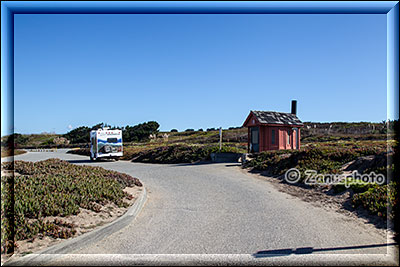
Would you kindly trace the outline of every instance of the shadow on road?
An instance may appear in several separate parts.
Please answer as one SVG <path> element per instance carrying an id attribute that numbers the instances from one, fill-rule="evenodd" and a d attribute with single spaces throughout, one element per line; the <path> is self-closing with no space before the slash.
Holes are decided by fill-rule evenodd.
<path id="1" fill-rule="evenodd" d="M 225 167 L 230 167 L 241 166 L 241 163 L 233 163 L 225 165 Z"/>
<path id="2" fill-rule="evenodd" d="M 74 164 L 79 163 L 77 164 L 82 163 L 96 163 L 95 161 L 85 160 L 67 160 L 68 162 Z"/>
<path id="3" fill-rule="evenodd" d="M 195 166 L 199 165 L 214 164 L 214 162 L 210 161 L 199 161 L 201 162 L 187 163 L 175 163 L 177 164 L 171 163 L 172 165 L 169 167 L 173 167 L 188 166 Z"/>
<path id="4" fill-rule="evenodd" d="M 70 163 L 75 164 L 83 163 L 88 164 L 86 163 L 90 164 L 105 162 L 114 162 L 114 160 L 100 159 L 102 160 L 93 161 L 89 160 L 85 159 L 87 160 L 66 160 Z"/>
<path id="5" fill-rule="evenodd" d="M 397 245 L 397 243 L 388 243 L 386 244 L 375 244 L 369 245 L 351 246 L 339 247 L 325 248 L 321 248 L 315 249 L 312 247 L 303 247 L 295 249 L 283 249 L 269 250 L 257 251 L 259 252 L 253 254 L 252 256 L 256 258 L 267 257 L 288 256 L 288 255 L 297 254 L 311 254 L 315 252 L 328 251 L 348 250 L 359 249 L 369 248 L 384 247 Z"/>
<path id="6" fill-rule="evenodd" d="M 171 167 L 175 167 L 176 165 L 177 167 L 184 166 L 192 166 L 214 164 L 229 163 L 231 162 L 220 162 L 204 161 L 200 161 L 202 162 L 186 163 L 178 163 L 176 164 L 170 163 L 173 164 Z M 225 167 L 241 166 L 241 164 L 239 163 L 233 163 L 225 165 Z"/>

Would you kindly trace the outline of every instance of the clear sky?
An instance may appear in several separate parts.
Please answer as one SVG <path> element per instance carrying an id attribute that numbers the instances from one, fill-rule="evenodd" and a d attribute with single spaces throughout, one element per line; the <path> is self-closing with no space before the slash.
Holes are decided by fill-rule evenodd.
<path id="1" fill-rule="evenodd" d="M 137 15 L 27 15 L 17 14 L 15 20 L 15 133 L 34 133 L 49 132 L 64 133 L 79 126 L 91 126 L 100 122 L 121 126 L 132 125 L 152 120 L 159 122 L 161 130 L 200 128 L 241 126 L 250 110 L 267 110 L 289 112 L 292 98 L 298 101 L 298 117 L 303 121 L 327 122 L 338 121 L 368 121 L 379 122 L 386 119 L 386 15 L 185 15 L 181 14 Z"/>

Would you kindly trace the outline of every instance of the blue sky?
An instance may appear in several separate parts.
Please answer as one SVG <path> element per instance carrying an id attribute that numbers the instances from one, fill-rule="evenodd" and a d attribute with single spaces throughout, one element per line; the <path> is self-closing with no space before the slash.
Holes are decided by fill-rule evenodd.
<path id="1" fill-rule="evenodd" d="M 250 110 L 267 110 L 290 112 L 290 101 L 295 98 L 298 102 L 298 116 L 303 121 L 327 122 L 338 121 L 368 121 L 379 122 L 386 119 L 386 15 L 176 15 L 170 14 L 148 15 L 27 15 L 17 14 L 15 20 L 15 132 L 22 133 L 56 132 L 63 133 L 82 125 L 91 126 L 100 122 L 121 126 L 132 125 L 152 120 L 159 122 L 161 130 L 241 126 Z"/>

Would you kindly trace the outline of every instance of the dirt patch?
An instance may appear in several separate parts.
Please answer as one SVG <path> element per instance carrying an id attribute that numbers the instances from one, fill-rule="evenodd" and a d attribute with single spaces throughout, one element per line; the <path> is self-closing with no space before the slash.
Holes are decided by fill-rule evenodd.
<path id="1" fill-rule="evenodd" d="M 357 208 L 352 208 L 351 199 L 353 193 L 350 189 L 338 194 L 334 193 L 333 189 L 330 185 L 324 186 L 310 186 L 301 184 L 295 185 L 286 183 L 281 177 L 271 177 L 265 172 L 256 171 L 251 169 L 244 169 L 238 166 L 238 168 L 241 172 L 259 179 L 265 180 L 271 183 L 278 191 L 286 193 L 296 197 L 304 201 L 312 203 L 313 205 L 330 211 L 334 211 L 342 214 L 361 223 L 374 225 L 381 234 L 386 236 L 388 233 L 393 234 L 391 230 L 387 230 L 387 220 L 375 215 L 369 214 L 366 210 L 361 207 Z"/>
<path id="2" fill-rule="evenodd" d="M 126 212 L 136 201 L 140 195 L 143 187 L 134 186 L 136 187 L 127 187 L 123 190 L 132 196 L 124 199 L 123 201 L 130 205 L 126 208 L 120 207 L 113 203 L 109 203 L 101 207 L 99 212 L 81 208 L 79 214 L 64 217 L 58 216 L 50 216 L 45 218 L 44 220 L 52 222 L 55 220 L 62 221 L 63 224 L 73 224 L 76 231 L 75 235 L 71 238 L 74 238 L 83 234 L 97 229 L 115 220 Z M 2 264 L 8 260 L 11 256 L 15 259 L 29 254 L 38 252 L 44 249 L 64 241 L 68 239 L 54 238 L 38 233 L 37 237 L 26 240 L 21 240 L 16 242 L 17 246 L 13 255 L 9 254 L 5 255 L 2 254 L 1 260 Z"/>

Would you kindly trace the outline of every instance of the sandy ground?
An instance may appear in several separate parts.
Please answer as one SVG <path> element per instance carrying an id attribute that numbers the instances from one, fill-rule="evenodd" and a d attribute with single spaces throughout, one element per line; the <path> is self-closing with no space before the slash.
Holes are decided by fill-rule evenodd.
<path id="1" fill-rule="evenodd" d="M 102 207 L 99 212 L 80 208 L 80 213 L 76 215 L 72 215 L 65 217 L 56 216 L 46 217 L 45 220 L 53 222 L 56 219 L 61 220 L 66 223 L 72 223 L 75 227 L 76 232 L 75 237 L 94 230 L 113 221 L 124 214 L 135 202 L 143 189 L 140 187 L 134 186 L 136 187 L 127 187 L 123 190 L 132 196 L 130 199 L 126 198 L 123 200 L 129 205 L 127 208 L 119 207 L 113 203 L 110 203 Z M 28 254 L 40 251 L 44 249 L 62 242 L 68 239 L 54 238 L 40 234 L 37 237 L 29 240 L 25 240 L 17 241 L 17 248 L 12 258 L 17 258 Z M 1 261 L 3 263 L 9 259 L 12 255 L 11 254 L 5 255 L 2 254 Z M 1 175 L 11 175 L 3 171 L 2 171 Z"/>

